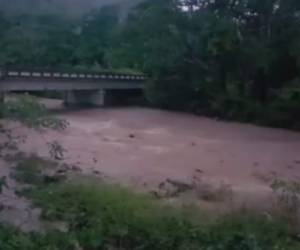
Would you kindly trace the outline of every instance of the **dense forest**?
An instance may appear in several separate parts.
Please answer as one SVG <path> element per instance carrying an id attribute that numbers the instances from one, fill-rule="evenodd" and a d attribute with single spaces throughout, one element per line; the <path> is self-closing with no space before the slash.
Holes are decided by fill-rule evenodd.
<path id="1" fill-rule="evenodd" d="M 0 63 L 6 65 L 21 65 L 41 67 L 69 67 L 81 69 L 106 70 L 126 70 L 143 72 L 149 76 L 147 95 L 150 104 L 163 108 L 185 111 L 217 117 L 295 129 L 300 129 L 300 84 L 299 80 L 300 58 L 300 2 L 296 0 L 180 0 L 146 0 L 132 8 L 126 17 L 118 4 L 105 6 L 71 19 L 63 15 L 53 13 L 33 14 L 7 14 L 4 10 L 0 16 Z"/>

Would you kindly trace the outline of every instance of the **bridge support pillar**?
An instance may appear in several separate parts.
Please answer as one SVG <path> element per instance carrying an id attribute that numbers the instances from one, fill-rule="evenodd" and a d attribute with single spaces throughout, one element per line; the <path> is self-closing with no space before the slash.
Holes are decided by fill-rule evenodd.
<path id="1" fill-rule="evenodd" d="M 3 114 L 4 110 L 3 110 L 5 102 L 5 92 L 1 92 L 0 90 L 0 118 L 4 117 L 3 116 Z"/>
<path id="2" fill-rule="evenodd" d="M 0 91 L 0 105 L 4 104 L 5 98 L 5 92 Z"/>
<path id="3" fill-rule="evenodd" d="M 65 92 L 64 100 L 64 104 L 67 106 L 76 106 L 87 105 L 100 106 L 104 106 L 105 104 L 105 90 L 72 90 L 74 91 L 69 91 Z"/>
<path id="4" fill-rule="evenodd" d="M 103 88 L 102 90 L 93 91 L 92 95 L 91 93 L 90 101 L 92 105 L 99 106 L 104 106 L 106 104 L 105 100 L 106 92 Z"/>

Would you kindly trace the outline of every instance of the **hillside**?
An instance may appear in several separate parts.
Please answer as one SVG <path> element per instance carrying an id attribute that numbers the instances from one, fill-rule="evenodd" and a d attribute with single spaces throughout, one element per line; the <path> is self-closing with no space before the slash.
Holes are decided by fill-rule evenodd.
<path id="1" fill-rule="evenodd" d="M 9 0 L 11 1 L 4 0 L 0 0 L 0 10 L 5 14 L 10 15 L 31 14 L 52 13 L 50 14 L 56 13 L 55 14 L 59 13 L 69 17 L 76 17 L 81 15 L 93 9 L 101 7 L 107 5 L 119 4 L 123 10 L 127 12 L 128 9 L 137 3 L 142 1 L 140 0 Z"/>

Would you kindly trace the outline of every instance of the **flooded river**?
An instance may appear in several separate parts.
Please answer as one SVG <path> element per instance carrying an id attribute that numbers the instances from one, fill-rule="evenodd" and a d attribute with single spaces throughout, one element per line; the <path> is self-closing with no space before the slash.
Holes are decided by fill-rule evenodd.
<path id="1" fill-rule="evenodd" d="M 65 156 L 65 161 L 81 168 L 84 173 L 97 173 L 123 183 L 147 189 L 161 188 L 166 180 L 172 180 L 184 183 L 193 183 L 196 179 L 204 182 L 206 186 L 219 186 L 218 192 L 222 192 L 222 188 L 230 188 L 236 195 L 248 201 L 265 200 L 265 195 L 271 191 L 270 185 L 274 179 L 300 179 L 300 133 L 277 129 L 259 127 L 252 125 L 225 122 L 187 114 L 143 108 L 127 107 L 129 108 L 107 108 L 72 110 L 59 110 L 56 115 L 70 122 L 70 127 L 62 133 L 50 131 L 45 133 L 41 136 L 37 133 L 28 131 L 30 138 L 24 148 L 27 151 L 47 156 L 46 142 L 55 140 L 62 144 L 68 151 Z"/>

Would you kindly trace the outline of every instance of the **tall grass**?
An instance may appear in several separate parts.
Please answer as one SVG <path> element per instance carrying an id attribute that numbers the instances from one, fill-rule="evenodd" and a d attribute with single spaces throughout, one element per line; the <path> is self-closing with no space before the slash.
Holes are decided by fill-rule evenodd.
<path id="1" fill-rule="evenodd" d="M 208 222 L 199 211 L 190 211 L 160 203 L 145 195 L 133 193 L 126 189 L 116 186 L 93 184 L 72 184 L 54 185 L 33 190 L 30 194 L 36 205 L 42 208 L 42 218 L 49 221 L 65 221 L 68 226 L 68 235 L 66 243 L 70 243 L 70 238 L 82 249 L 87 250 L 110 249 L 173 250 L 213 249 L 228 250 L 295 250 L 300 249 L 300 244 L 291 235 L 286 225 L 263 215 L 243 214 L 237 214 L 224 217 L 212 222 Z"/>

